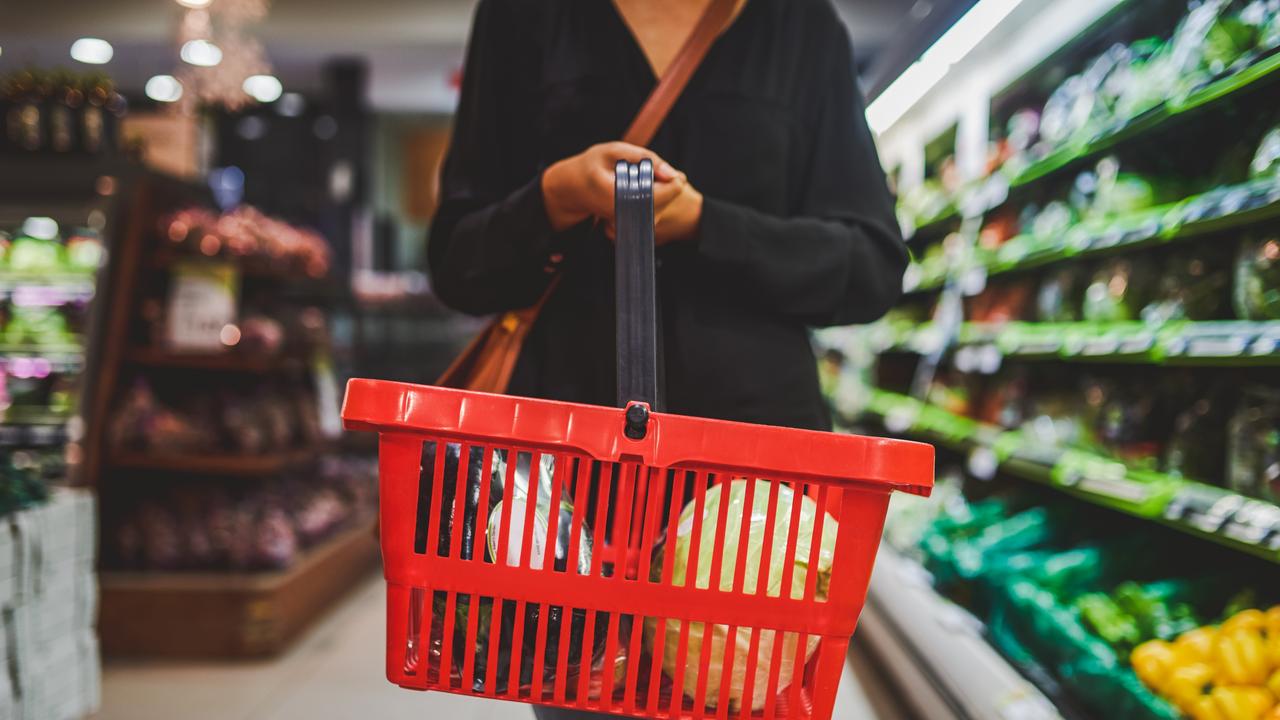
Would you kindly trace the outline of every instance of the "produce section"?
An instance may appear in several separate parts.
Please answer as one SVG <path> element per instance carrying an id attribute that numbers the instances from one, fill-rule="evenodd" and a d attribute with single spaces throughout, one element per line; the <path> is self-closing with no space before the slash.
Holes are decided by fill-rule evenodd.
<path id="1" fill-rule="evenodd" d="M 879 656 L 909 655 L 927 667 L 922 679 L 894 673 L 905 692 L 939 697 L 968 717 L 1005 717 L 993 698 L 977 699 L 955 680 L 963 666 L 999 657 L 1044 696 L 1030 717 L 1269 718 L 1280 697 L 1267 683 L 1279 662 L 1265 653 L 1272 636 L 1261 619 L 1280 597 L 1273 567 L 1280 562 L 1277 383 L 1274 369 L 1280 362 L 1280 176 L 1277 171 L 1280 6 L 1269 2 L 1135 0 L 1091 5 L 1092 20 L 1057 46 L 1035 46 L 1057 7 L 1006 18 L 993 34 L 1019 38 L 1001 57 L 1023 58 L 1023 65 L 996 68 L 980 46 L 880 136 L 882 153 L 900 191 L 900 215 L 913 255 L 898 306 L 871 327 L 819 331 L 823 388 L 839 425 L 936 443 L 948 481 L 934 502 L 892 510 L 885 538 L 909 582 L 876 578 L 869 597 L 906 592 L 960 605 L 974 639 L 964 650 L 919 652 L 930 643 L 889 620 L 876 633 Z M 968 78 L 989 89 L 982 113 L 962 104 L 956 91 Z"/>

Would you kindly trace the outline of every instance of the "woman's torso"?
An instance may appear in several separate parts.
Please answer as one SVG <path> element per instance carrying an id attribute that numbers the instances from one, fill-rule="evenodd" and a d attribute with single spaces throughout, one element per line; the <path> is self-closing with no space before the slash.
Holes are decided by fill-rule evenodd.
<path id="1" fill-rule="evenodd" d="M 681 171 L 704 195 L 782 217 L 795 213 L 809 155 L 822 150 L 813 146 L 811 128 L 822 87 L 813 81 L 820 50 L 812 46 L 831 32 L 814 24 L 835 16 L 817 0 L 750 0 L 731 26 L 716 42 L 649 147 Z M 658 249 L 658 276 L 666 410 L 684 414 L 821 429 L 830 423 L 818 389 L 816 366 L 804 325 L 755 300 L 752 288 L 722 272 L 712 272 L 699 258 L 695 240 Z M 531 155 L 514 164 L 541 168 L 599 142 L 618 139 L 656 82 L 651 66 L 610 0 L 517 0 L 511 20 L 522 24 L 520 76 L 513 81 L 507 122 Z M 614 403 L 613 247 L 597 232 L 580 228 L 565 245 L 562 281 L 529 337 L 512 381 L 512 393 L 602 404 Z"/>

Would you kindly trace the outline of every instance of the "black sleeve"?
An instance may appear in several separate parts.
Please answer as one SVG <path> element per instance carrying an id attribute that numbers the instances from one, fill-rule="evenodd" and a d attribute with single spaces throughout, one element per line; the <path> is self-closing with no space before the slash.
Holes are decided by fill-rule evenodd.
<path id="1" fill-rule="evenodd" d="M 843 27 L 837 21 L 836 30 L 820 33 L 830 38 L 824 51 L 817 53 L 827 72 L 815 73 L 817 109 L 810 124 L 811 139 L 802 177 L 792 179 L 801 190 L 797 210 L 791 217 L 779 217 L 735 204 L 706 197 L 697 241 L 699 253 L 716 273 L 751 291 L 764 305 L 813 325 L 836 325 L 872 321 L 885 313 L 899 299 L 907 255 L 895 214 L 893 201 L 865 118 L 865 105 L 853 73 L 853 54 Z"/>
<path id="2" fill-rule="evenodd" d="M 511 61 L 521 55 L 516 46 L 519 20 L 502 0 L 482 0 L 477 8 L 467 54 L 454 132 L 441 178 L 440 204 L 431 227 L 427 251 L 429 271 L 435 293 L 443 302 L 466 313 L 487 314 L 533 305 L 551 278 L 546 269 L 555 235 L 548 219 L 541 190 L 541 170 L 526 160 L 513 112 L 512 84 L 518 82 Z"/>

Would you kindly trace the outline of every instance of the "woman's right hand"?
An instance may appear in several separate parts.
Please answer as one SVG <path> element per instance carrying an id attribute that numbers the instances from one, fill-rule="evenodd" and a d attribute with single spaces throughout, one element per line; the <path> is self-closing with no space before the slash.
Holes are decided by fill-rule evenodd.
<path id="1" fill-rule="evenodd" d="M 611 226 L 614 214 L 615 168 L 618 161 L 638 162 L 643 159 L 650 159 L 654 164 L 654 195 L 655 213 L 660 213 L 667 204 L 680 195 L 687 181 L 685 177 L 650 150 L 623 142 L 610 142 L 595 145 L 579 154 L 559 161 L 547 168 L 542 175 L 541 183 L 547 214 L 553 228 L 559 232 L 590 218 L 597 218 Z"/>

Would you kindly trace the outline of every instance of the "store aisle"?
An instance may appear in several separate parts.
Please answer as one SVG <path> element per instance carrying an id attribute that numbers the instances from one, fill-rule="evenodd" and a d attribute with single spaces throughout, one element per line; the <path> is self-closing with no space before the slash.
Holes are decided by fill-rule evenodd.
<path id="1" fill-rule="evenodd" d="M 424 718 L 448 718 L 452 720 L 532 720 L 532 712 L 523 705 L 472 700 L 440 693 L 425 694 L 399 690 L 387 684 L 382 674 L 384 592 L 380 578 L 371 578 L 287 654 L 277 660 L 251 663 L 109 663 L 104 671 L 103 710 L 95 720 L 314 720 L 420 720 Z M 852 673 L 846 670 L 835 717 L 844 720 L 878 720 Z"/>

